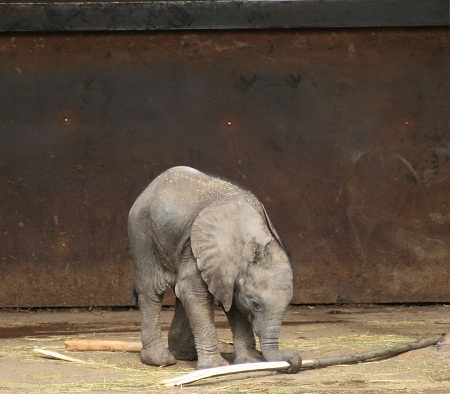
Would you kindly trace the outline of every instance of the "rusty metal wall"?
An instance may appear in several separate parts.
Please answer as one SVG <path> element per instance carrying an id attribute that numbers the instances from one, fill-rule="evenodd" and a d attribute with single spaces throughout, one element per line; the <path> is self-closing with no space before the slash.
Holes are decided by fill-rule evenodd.
<path id="1" fill-rule="evenodd" d="M 189 165 L 233 180 L 253 191 L 263 202 L 295 259 L 295 303 L 450 301 L 450 205 L 449 74 L 449 36 L 447 28 L 413 29 L 235 31 L 54 34 L 0 34 L 0 306 L 128 305 L 131 299 L 132 269 L 126 234 L 126 215 L 133 201 L 152 178 L 171 165 Z"/>
<path id="2" fill-rule="evenodd" d="M 118 31 L 155 30 L 244 29 L 366 27 L 378 27 L 449 26 L 449 0 L 330 0 L 325 1 L 309 0 L 292 0 L 288 1 L 266 0 L 239 1 L 233 0 L 117 0 L 113 1 L 97 0 L 55 0 L 43 2 L 42 0 L 22 0 L 0 1 L 0 31 L 60 32 L 65 31 Z"/>

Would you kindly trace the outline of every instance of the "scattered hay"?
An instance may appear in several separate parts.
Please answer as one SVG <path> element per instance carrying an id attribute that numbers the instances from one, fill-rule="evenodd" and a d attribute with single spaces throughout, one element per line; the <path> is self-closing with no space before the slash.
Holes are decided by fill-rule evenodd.
<path id="1" fill-rule="evenodd" d="M 445 365 L 440 365 L 436 360 L 419 357 L 412 364 L 409 359 L 414 358 L 412 354 L 405 356 L 362 364 L 356 364 L 349 366 L 336 366 L 319 370 L 303 371 L 296 375 L 268 372 L 252 373 L 208 379 L 186 387 L 162 391 L 169 392 L 210 393 L 270 393 L 276 394 L 301 392 L 306 393 L 330 393 L 362 391 L 366 393 L 401 392 L 421 392 L 424 382 L 430 389 L 435 388 L 450 387 L 450 375 Z M 60 361 L 40 359 L 34 356 L 31 351 L 34 346 L 38 346 L 64 353 L 63 341 L 66 337 L 55 336 L 42 338 L 22 338 L 21 346 L 13 341 L 0 347 L 0 361 L 14 360 L 23 361 L 24 368 L 33 368 L 40 362 L 33 379 L 10 381 L 6 378 L 0 379 L 0 388 L 18 392 L 63 393 L 108 392 L 135 392 L 158 393 L 162 392 L 160 384 L 162 380 L 193 371 L 194 363 L 180 362 L 170 368 L 156 368 L 143 365 L 136 354 L 104 352 L 100 353 L 87 352 L 76 355 L 88 362 L 84 364 L 74 365 Z M 350 353 L 357 351 L 373 349 L 415 340 L 417 336 L 370 334 L 360 335 L 356 334 L 303 339 L 281 340 L 280 347 L 297 349 L 305 358 Z M 369 323 L 386 327 L 387 323 L 374 321 Z M 227 333 L 223 342 L 231 342 Z M 433 353 L 429 349 L 424 352 Z M 42 364 L 47 363 L 49 368 Z"/>

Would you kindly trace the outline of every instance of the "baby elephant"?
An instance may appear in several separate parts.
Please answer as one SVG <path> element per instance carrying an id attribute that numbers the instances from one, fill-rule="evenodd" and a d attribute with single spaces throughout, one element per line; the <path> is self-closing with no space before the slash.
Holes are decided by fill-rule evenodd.
<path id="1" fill-rule="evenodd" d="M 198 360 L 197 368 L 209 368 L 228 364 L 220 355 L 217 335 L 214 324 L 213 307 L 215 297 L 225 311 L 232 330 L 236 363 L 263 361 L 286 361 L 291 365 L 287 372 L 296 373 L 301 369 L 301 356 L 294 350 L 279 350 L 278 343 L 283 316 L 293 295 L 293 278 L 291 262 L 283 244 L 271 223 L 263 206 L 253 194 L 218 178 L 209 176 L 189 167 L 176 167 L 166 171 L 156 178 L 138 198 L 130 210 L 128 222 L 129 237 L 134 260 L 135 284 L 142 316 L 142 361 L 147 364 L 159 366 L 175 364 L 175 358 L 185 360 Z M 176 300 L 175 315 L 168 334 L 169 350 L 165 345 L 161 332 L 159 316 L 163 295 L 168 286 L 175 290 Z M 259 337 L 262 354 L 256 350 L 254 333 Z"/>

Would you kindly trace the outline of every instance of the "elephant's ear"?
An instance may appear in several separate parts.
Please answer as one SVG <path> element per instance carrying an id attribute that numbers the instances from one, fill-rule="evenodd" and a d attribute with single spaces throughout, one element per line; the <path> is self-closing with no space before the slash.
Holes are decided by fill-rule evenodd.
<path id="1" fill-rule="evenodd" d="M 263 204 L 261 204 L 261 206 L 263 210 L 267 224 L 270 229 L 270 230 L 274 237 L 282 247 L 285 247 L 284 243 L 281 239 L 278 233 L 271 222 L 268 215 L 266 210 Z"/>
<path id="2" fill-rule="evenodd" d="M 265 247 L 271 240 L 271 235 L 263 219 L 254 208 L 244 202 L 238 201 L 228 201 L 209 206 L 199 213 L 193 224 L 191 232 L 191 247 L 203 279 L 207 284 L 209 292 L 215 296 L 222 304 L 227 312 L 230 308 L 232 303 L 235 282 L 241 270 L 250 262 L 254 260 L 257 251 Z"/>

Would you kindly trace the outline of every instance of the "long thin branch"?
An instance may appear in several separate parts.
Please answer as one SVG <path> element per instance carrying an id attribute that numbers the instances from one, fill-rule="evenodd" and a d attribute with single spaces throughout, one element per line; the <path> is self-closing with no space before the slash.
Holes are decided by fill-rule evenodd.
<path id="1" fill-rule="evenodd" d="M 370 351 L 334 357 L 319 358 L 302 361 L 302 369 L 310 369 L 342 364 L 349 364 L 393 356 L 408 351 L 435 345 L 444 338 L 444 333 L 413 342 L 377 349 Z M 268 362 L 232 365 L 228 366 L 199 370 L 188 374 L 173 378 L 167 379 L 160 383 L 166 386 L 175 386 L 189 383 L 211 377 L 243 372 L 267 370 L 284 370 L 290 367 L 289 363 L 283 361 L 281 362 Z"/>
<path id="2" fill-rule="evenodd" d="M 302 365 L 302 369 L 318 368 L 342 364 L 349 364 L 376 359 L 389 357 L 409 351 L 435 345 L 443 338 L 444 334 L 440 334 L 413 342 L 406 343 L 373 350 L 365 352 L 344 355 L 340 356 L 332 357 L 317 358 L 309 360 L 303 360 Z"/>

